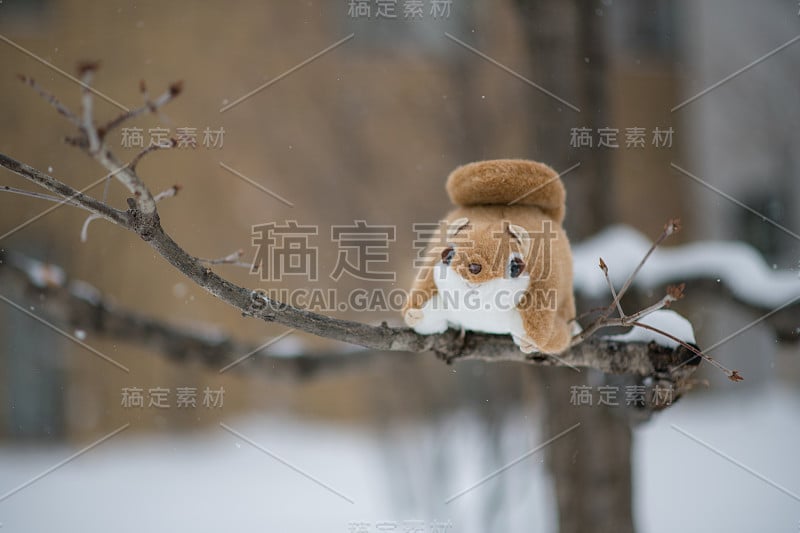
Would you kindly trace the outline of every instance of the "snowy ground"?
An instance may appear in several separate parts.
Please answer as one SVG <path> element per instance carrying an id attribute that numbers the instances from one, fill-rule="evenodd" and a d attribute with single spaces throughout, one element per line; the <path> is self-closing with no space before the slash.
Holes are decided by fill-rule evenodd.
<path id="1" fill-rule="evenodd" d="M 506 427 L 494 468 L 477 459 L 485 456 L 485 429 L 461 413 L 436 426 L 393 430 L 390 435 L 333 426 L 303 424 L 272 416 L 254 416 L 226 421 L 243 439 L 221 428 L 191 435 L 135 435 L 125 431 L 0 502 L 2 531 L 210 531 L 251 531 L 348 532 L 353 522 L 365 522 L 366 531 L 376 531 L 379 520 L 395 524 L 398 532 L 413 520 L 430 532 L 439 523 L 448 532 L 486 531 L 479 518 L 479 508 L 498 504 L 507 510 L 494 531 L 551 531 L 553 503 L 539 452 L 447 505 L 445 500 L 548 438 L 531 429 L 533 417 L 516 416 Z M 800 522 L 800 461 L 796 456 L 800 436 L 800 395 L 797 391 L 754 389 L 731 385 L 736 394 L 690 396 L 637 430 L 635 459 L 636 513 L 641 530 L 650 533 L 682 531 L 776 531 L 797 532 Z M 5 446 L 0 447 L 0 494 L 10 491 L 79 450 L 81 446 L 52 448 Z M 678 430 L 706 442 L 743 465 L 737 467 Z M 445 451 L 449 462 L 433 473 L 429 454 Z M 303 472 L 298 472 L 247 442 L 248 438 Z M 397 497 L 410 484 L 411 498 Z M 758 479 L 748 468 L 770 480 Z M 491 499 L 501 491 L 502 502 Z M 794 494 L 787 495 L 771 482 Z"/>
<path id="2" fill-rule="evenodd" d="M 642 497 L 635 502 L 638 522 L 645 532 L 655 533 L 680 531 L 769 532 L 795 532 L 800 530 L 800 459 L 797 454 L 800 440 L 800 391 L 784 389 L 748 389 L 739 394 L 733 386 L 731 393 L 721 396 L 691 395 L 638 431 L 635 456 L 637 493 Z M 711 446 L 738 463 L 734 464 L 685 435 L 681 430 Z M 792 494 L 787 494 L 771 484 L 780 486 Z"/>

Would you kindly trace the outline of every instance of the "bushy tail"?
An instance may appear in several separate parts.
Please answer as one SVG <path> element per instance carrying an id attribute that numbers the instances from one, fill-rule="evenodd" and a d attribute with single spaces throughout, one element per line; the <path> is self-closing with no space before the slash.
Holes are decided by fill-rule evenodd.
<path id="1" fill-rule="evenodd" d="M 566 192 L 558 175 L 551 167 L 538 162 L 526 160 L 504 159 L 475 162 L 458 167 L 448 177 L 446 188 L 452 202 L 457 205 L 465 206 L 488 205 L 529 205 L 538 207 L 560 224 L 564 219 Z"/>

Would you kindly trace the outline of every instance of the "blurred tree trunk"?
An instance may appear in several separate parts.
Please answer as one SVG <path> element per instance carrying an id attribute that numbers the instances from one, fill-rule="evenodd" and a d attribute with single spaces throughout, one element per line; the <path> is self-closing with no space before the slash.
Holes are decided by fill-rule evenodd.
<path id="1" fill-rule="evenodd" d="M 597 15 L 594 5 L 573 0 L 518 0 L 517 5 L 530 56 L 530 76 L 533 81 L 582 109 L 580 114 L 543 95 L 532 95 L 529 111 L 536 128 L 533 141 L 538 159 L 546 160 L 560 172 L 580 161 L 581 166 L 563 178 L 568 194 L 567 230 L 573 241 L 581 240 L 609 223 L 614 206 L 609 173 L 610 164 L 609 151 L 595 148 L 578 151 L 570 146 L 570 128 L 587 127 L 595 131 L 608 125 L 609 104 L 605 85 L 607 72 L 605 18 Z M 554 481 L 560 532 L 626 533 L 634 531 L 631 497 L 631 429 L 625 417 L 604 406 L 578 408 L 570 403 L 570 387 L 587 383 L 589 372 L 578 373 L 566 368 L 535 369 L 544 401 L 545 413 L 544 436 L 553 435 L 579 422 L 582 426 L 547 447 L 549 467 Z"/>
<path id="2" fill-rule="evenodd" d="M 568 213 L 566 224 L 571 240 L 581 241 L 609 223 L 614 206 L 614 196 L 611 187 L 609 150 L 593 148 L 576 149 L 570 146 L 570 128 L 587 127 L 596 132 L 597 128 L 609 126 L 609 101 L 605 85 L 608 71 L 606 52 L 605 25 L 606 18 L 597 16 L 593 5 L 575 0 L 518 0 L 519 18 L 527 44 L 530 61 L 529 77 L 534 82 L 561 98 L 577 106 L 581 111 L 577 112 L 548 96 L 532 91 L 527 109 L 534 128 L 534 157 L 548 163 L 560 172 L 579 162 L 581 166 L 563 178 L 568 194 Z"/>
<path id="3" fill-rule="evenodd" d="M 580 374 L 565 368 L 543 369 L 537 373 L 545 404 L 544 439 L 558 433 L 579 422 L 581 426 L 547 447 L 549 469 L 552 474 L 556 498 L 560 533 L 596 532 L 601 533 L 630 533 L 634 531 L 632 508 L 631 431 L 629 422 L 621 408 L 594 405 L 578 407 L 570 403 L 570 388 L 574 385 L 585 385 L 589 372 L 585 370 Z M 617 401 L 625 401 L 618 394 Z"/>

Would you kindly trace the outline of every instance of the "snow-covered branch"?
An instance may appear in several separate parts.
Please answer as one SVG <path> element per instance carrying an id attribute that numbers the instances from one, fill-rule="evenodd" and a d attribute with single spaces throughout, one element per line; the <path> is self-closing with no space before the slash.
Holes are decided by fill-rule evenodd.
<path id="1" fill-rule="evenodd" d="M 759 309 L 771 310 L 797 298 L 800 306 L 800 278 L 797 272 L 775 270 L 769 266 L 755 249 L 743 242 L 703 241 L 672 247 L 659 247 L 647 261 L 647 267 L 638 273 L 635 280 L 635 286 L 642 290 L 658 289 L 672 283 L 700 280 L 712 280 L 726 287 L 735 299 L 745 305 Z M 612 226 L 588 240 L 573 246 L 573 255 L 575 268 L 574 285 L 576 292 L 588 297 L 603 297 L 608 289 L 602 271 L 596 267 L 598 257 L 603 257 L 608 265 L 610 281 L 617 286 L 623 285 L 628 273 L 634 269 L 651 245 L 650 239 L 629 226 Z"/>

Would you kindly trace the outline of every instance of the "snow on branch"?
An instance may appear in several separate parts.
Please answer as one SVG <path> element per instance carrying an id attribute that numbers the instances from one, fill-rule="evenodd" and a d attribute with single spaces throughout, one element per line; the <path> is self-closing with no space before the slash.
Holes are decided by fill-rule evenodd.
<path id="1" fill-rule="evenodd" d="M 752 307 L 770 310 L 794 299 L 800 299 L 800 279 L 796 272 L 775 270 L 769 267 L 757 251 L 745 243 L 711 241 L 693 243 L 667 248 L 657 248 L 647 262 L 647 267 L 636 275 L 635 285 L 643 289 L 655 289 L 670 283 L 700 279 L 718 280 L 731 291 L 735 298 Z M 575 291 L 590 297 L 603 296 L 608 288 L 602 272 L 595 267 L 598 256 L 604 257 L 608 263 L 610 280 L 617 286 L 625 282 L 625 273 L 632 271 L 651 245 L 649 239 L 634 229 L 627 226 L 612 226 L 590 239 L 572 247 L 575 268 L 574 281 Z"/>

